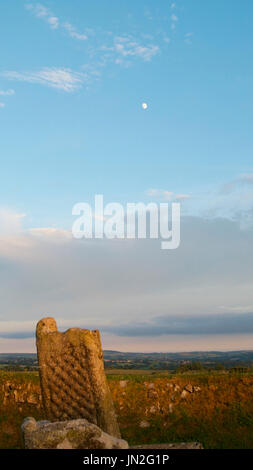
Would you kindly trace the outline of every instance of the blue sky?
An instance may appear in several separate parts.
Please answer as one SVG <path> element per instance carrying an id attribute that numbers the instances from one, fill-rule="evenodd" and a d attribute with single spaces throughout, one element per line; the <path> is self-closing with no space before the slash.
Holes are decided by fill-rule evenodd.
<path id="1" fill-rule="evenodd" d="M 0 29 L 2 43 L 0 91 L 14 90 L 16 95 L 0 97 L 5 107 L 0 110 L 2 168 L 1 196 L 2 204 L 28 214 L 30 224 L 35 226 L 56 224 L 60 226 L 68 224 L 72 206 L 75 202 L 89 199 L 94 193 L 103 193 L 108 200 L 126 201 L 144 200 L 146 191 L 152 188 L 190 194 L 202 200 L 207 190 L 216 191 L 218 186 L 252 170 L 251 156 L 252 148 L 251 118 L 253 93 L 251 84 L 252 68 L 252 37 L 251 18 L 253 7 L 251 2 L 246 0 L 241 8 L 236 1 L 219 0 L 210 2 L 196 1 L 92 1 L 53 1 L 40 4 L 13 0 L 12 4 L 1 2 Z M 50 77 L 47 81 L 40 77 L 46 69 Z M 148 111 L 140 108 L 143 101 L 149 103 Z M 56 23 L 51 26 L 49 18 L 55 18 Z M 50 80 L 55 72 L 56 83 Z M 123 54 L 116 48 L 124 46 Z M 69 76 L 64 81 L 64 69 Z M 74 31 L 81 39 L 71 36 Z"/>
<path id="2" fill-rule="evenodd" d="M 253 95 L 252 82 L 253 65 L 252 56 L 253 33 L 252 28 L 253 4 L 248 0 L 240 4 L 234 0 L 178 0 L 174 1 L 156 0 L 91 0 L 56 0 L 40 2 L 13 0 L 0 3 L 0 37 L 2 42 L 0 76 L 0 146 L 1 160 L 0 211 L 2 215 L 2 226 L 18 232 L 24 244 L 24 232 L 35 228 L 49 234 L 51 228 L 70 230 L 72 222 L 71 209 L 77 201 L 93 201 L 94 194 L 103 194 L 107 202 L 165 201 L 169 192 L 173 193 L 172 199 L 182 194 L 183 211 L 187 217 L 198 217 L 219 224 L 217 217 L 222 217 L 222 224 L 232 223 L 251 234 L 253 205 L 252 124 Z M 250 293 L 242 306 L 244 283 L 237 300 L 226 304 L 228 311 L 242 307 L 242 312 L 253 309 Z M 167 264 L 162 260 L 148 286 L 154 286 L 157 273 L 167 272 L 170 261 L 167 254 Z M 49 301 L 44 304 L 53 316 L 60 316 L 60 306 Z M 243 234 L 233 225 L 238 244 L 233 245 L 233 253 L 241 247 Z M 8 318 L 17 321 L 21 313 L 12 303 Z M 27 295 L 23 308 L 24 315 L 29 297 L 28 280 L 22 290 Z M 206 260 L 206 271 L 211 273 L 208 286 L 212 285 L 214 273 Z M 5 245 L 2 260 L 9 260 L 10 247 Z M 11 253 L 11 263 L 20 262 L 19 252 Z M 220 243 L 228 244 L 230 233 L 225 231 Z M 199 311 L 209 312 L 209 306 L 202 303 Z M 220 307 L 218 299 L 212 310 L 216 314 Z M 195 313 L 194 301 L 188 313 Z M 142 102 L 149 104 L 147 111 L 142 108 Z M 122 274 L 122 287 L 128 281 Z M 24 320 L 33 321 L 31 313 Z M 0 317 L 6 322 L 4 310 Z M 149 316 L 157 314 L 155 307 Z M 129 271 L 135 266 L 128 262 Z M 13 288 L 11 279 L 7 289 Z M 141 248 L 138 256 L 143 260 Z M 66 313 L 63 321 L 69 321 Z M 76 310 L 70 302 L 69 308 Z M 117 256 L 110 247 L 113 256 Z"/>

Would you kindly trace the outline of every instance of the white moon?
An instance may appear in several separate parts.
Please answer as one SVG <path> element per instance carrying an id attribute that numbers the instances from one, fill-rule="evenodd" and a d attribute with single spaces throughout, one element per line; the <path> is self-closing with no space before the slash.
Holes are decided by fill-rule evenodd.
<path id="1" fill-rule="evenodd" d="M 142 107 L 145 111 L 148 107 L 147 103 L 142 103 Z"/>

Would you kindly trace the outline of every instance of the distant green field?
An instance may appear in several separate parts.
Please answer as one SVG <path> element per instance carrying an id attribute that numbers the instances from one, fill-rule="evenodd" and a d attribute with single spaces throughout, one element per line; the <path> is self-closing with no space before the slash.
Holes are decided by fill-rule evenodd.
<path id="1" fill-rule="evenodd" d="M 105 369 L 106 375 L 109 376 L 117 376 L 121 377 L 132 376 L 143 376 L 145 375 L 157 377 L 158 376 L 165 376 L 172 375 L 172 372 L 171 372 L 164 370 L 157 370 L 135 369 L 118 369 L 114 368 L 116 369 Z"/>

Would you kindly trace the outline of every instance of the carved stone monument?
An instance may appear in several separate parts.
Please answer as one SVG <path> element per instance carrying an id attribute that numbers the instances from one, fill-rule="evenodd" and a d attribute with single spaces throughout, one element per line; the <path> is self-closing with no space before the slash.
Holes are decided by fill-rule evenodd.
<path id="1" fill-rule="evenodd" d="M 47 419 L 51 422 L 84 419 L 98 426 L 105 432 L 120 439 L 120 433 L 109 388 L 106 379 L 99 330 L 92 331 L 84 329 L 72 328 L 61 334 L 57 329 L 56 321 L 52 318 L 44 318 L 37 324 L 36 337 L 42 397 Z"/>

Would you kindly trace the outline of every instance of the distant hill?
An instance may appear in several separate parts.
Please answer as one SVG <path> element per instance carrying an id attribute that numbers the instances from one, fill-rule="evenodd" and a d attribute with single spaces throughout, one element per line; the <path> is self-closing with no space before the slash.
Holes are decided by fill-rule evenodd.
<path id="1" fill-rule="evenodd" d="M 140 369 L 169 370 L 173 371 L 181 367 L 197 369 L 203 367 L 212 369 L 219 367 L 231 368 L 240 366 L 253 368 L 253 350 L 221 352 L 217 351 L 205 351 L 170 353 L 131 353 L 109 350 L 105 350 L 104 353 L 105 368 L 130 369 Z M 37 358 L 36 354 L 0 354 L 0 368 L 33 369 L 37 369 Z"/>

